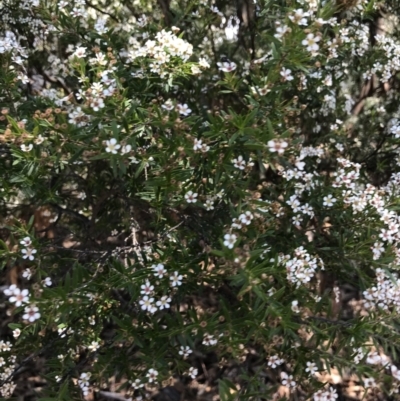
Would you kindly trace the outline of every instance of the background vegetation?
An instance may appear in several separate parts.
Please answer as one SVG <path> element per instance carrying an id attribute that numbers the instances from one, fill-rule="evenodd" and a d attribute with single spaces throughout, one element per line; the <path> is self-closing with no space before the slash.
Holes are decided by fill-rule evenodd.
<path id="1" fill-rule="evenodd" d="M 399 9 L 397 2 L 369 0 L 220 0 L 97 1 L 3 0 L 0 4 L 0 192 L 1 321 L 0 334 L 0 391 L 3 398 L 52 400 L 153 399 L 159 401 L 200 400 L 399 400 L 399 381 L 400 242 L 399 153 L 400 136 L 399 81 L 400 60 Z"/>

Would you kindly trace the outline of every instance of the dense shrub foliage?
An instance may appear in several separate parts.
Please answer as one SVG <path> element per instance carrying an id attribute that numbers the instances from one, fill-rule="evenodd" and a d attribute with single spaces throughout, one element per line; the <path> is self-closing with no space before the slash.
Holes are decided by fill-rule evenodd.
<path id="1" fill-rule="evenodd" d="M 367 0 L 218 0 L 135 0 L 71 0 L 3 0 L 0 4 L 0 146 L 1 290 L 0 391 L 3 398 L 18 394 L 18 379 L 32 365 L 43 382 L 34 395 L 43 400 L 157 398 L 166 389 L 178 391 L 180 399 L 269 400 L 399 399 L 400 370 L 399 345 L 400 279 L 396 272 L 400 265 L 400 80 L 399 8 L 396 2 Z"/>

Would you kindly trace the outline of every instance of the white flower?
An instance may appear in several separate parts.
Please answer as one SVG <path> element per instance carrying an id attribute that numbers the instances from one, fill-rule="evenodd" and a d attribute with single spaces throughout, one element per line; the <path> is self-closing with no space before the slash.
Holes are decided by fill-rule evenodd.
<path id="1" fill-rule="evenodd" d="M 167 296 L 162 296 L 160 300 L 156 302 L 156 304 L 160 310 L 166 309 L 171 307 L 170 306 L 171 298 Z"/>
<path id="2" fill-rule="evenodd" d="M 31 323 L 40 318 L 41 314 L 39 312 L 39 308 L 34 305 L 30 305 L 26 307 L 24 311 L 24 315 L 21 317 L 25 320 L 26 320 Z"/>
<path id="3" fill-rule="evenodd" d="M 227 61 L 223 62 L 218 62 L 217 65 L 219 69 L 220 70 L 224 72 L 231 72 L 235 70 L 237 66 L 236 65 L 234 62 L 230 61 Z"/>
<path id="4" fill-rule="evenodd" d="M 132 157 L 129 157 L 130 162 L 133 164 L 138 164 L 140 163 L 140 159 L 139 161 L 135 156 L 130 156 Z"/>
<path id="5" fill-rule="evenodd" d="M 313 362 L 308 362 L 306 363 L 307 367 L 305 370 L 305 371 L 310 373 L 312 376 L 315 372 L 319 371 L 318 370 L 315 363 Z"/>
<path id="6" fill-rule="evenodd" d="M 44 285 L 48 287 L 50 287 L 52 285 L 52 281 L 50 277 L 46 277 L 43 282 Z"/>
<path id="7" fill-rule="evenodd" d="M 234 234 L 225 234 L 224 236 L 224 240 L 223 244 L 230 249 L 233 249 L 235 242 L 236 244 L 237 236 Z"/>
<path id="8" fill-rule="evenodd" d="M 292 301 L 292 303 L 291 308 L 293 312 L 298 313 L 299 311 L 298 302 L 299 301 L 296 300 Z"/>
<path id="9" fill-rule="evenodd" d="M 200 58 L 199 61 L 199 66 L 202 68 L 207 69 L 205 68 L 210 68 L 210 64 L 207 62 L 205 58 Z"/>
<path id="10" fill-rule="evenodd" d="M 171 99 L 168 99 L 161 107 L 166 110 L 169 111 L 173 110 L 174 109 L 174 105 Z"/>
<path id="11" fill-rule="evenodd" d="M 0 340 L 0 352 L 10 351 L 12 346 L 12 344 L 11 343 L 7 341 L 7 342 L 2 341 L 4 340 Z"/>
<path id="12" fill-rule="evenodd" d="M 246 224 L 247 225 L 251 224 L 251 222 L 254 216 L 253 215 L 250 211 L 247 211 L 239 216 L 239 220 L 240 220 L 242 224 Z"/>
<path id="13" fill-rule="evenodd" d="M 302 221 L 303 221 L 303 218 L 299 215 L 297 215 L 292 217 L 293 224 L 296 226 L 300 226 Z"/>
<path id="14" fill-rule="evenodd" d="M 238 156 L 237 159 L 233 159 L 231 162 L 233 163 L 235 168 L 237 168 L 241 170 L 244 170 L 246 166 L 246 162 L 243 158 L 243 156 Z"/>
<path id="15" fill-rule="evenodd" d="M 21 253 L 23 253 L 23 259 L 27 259 L 27 258 L 32 261 L 33 259 L 34 261 L 34 255 L 37 251 L 37 250 L 29 248 L 25 249 L 23 249 L 22 248 Z"/>
<path id="16" fill-rule="evenodd" d="M 242 228 L 242 225 L 239 219 L 234 218 L 232 221 L 231 227 L 233 228 L 240 229 Z"/>
<path id="17" fill-rule="evenodd" d="M 22 274 L 22 277 L 28 279 L 26 280 L 30 280 L 30 279 L 32 275 L 32 271 L 28 268 L 24 270 Z"/>
<path id="18" fill-rule="evenodd" d="M 194 368 L 195 367 L 190 367 L 188 372 L 190 377 L 193 379 L 195 379 L 198 373 L 198 369 Z"/>
<path id="19" fill-rule="evenodd" d="M 149 369 L 149 370 L 146 376 L 148 377 L 148 382 L 151 383 L 152 383 L 152 382 L 157 380 L 158 373 L 157 371 L 153 369 Z"/>
<path id="20" fill-rule="evenodd" d="M 154 308 L 153 307 L 154 298 L 150 298 L 147 295 L 143 297 L 139 302 L 140 305 L 142 310 L 146 310 L 150 311 Z"/>
<path id="21" fill-rule="evenodd" d="M 291 30 L 287 25 L 283 25 L 281 26 L 277 26 L 276 30 L 276 34 L 274 34 L 274 38 L 275 37 L 278 39 L 282 39 L 283 37 L 286 33 L 291 31 Z"/>
<path id="22" fill-rule="evenodd" d="M 290 69 L 286 69 L 284 68 L 280 71 L 280 75 L 284 78 L 285 81 L 290 81 L 294 79 L 294 78 L 291 74 L 292 71 Z"/>
<path id="23" fill-rule="evenodd" d="M 182 284 L 182 281 L 181 281 L 183 277 L 176 271 L 173 273 L 174 274 L 170 276 L 171 284 L 172 287 L 179 286 Z"/>
<path id="24" fill-rule="evenodd" d="M 189 203 L 195 203 L 197 202 L 197 198 L 198 194 L 193 192 L 194 191 L 188 191 L 184 196 L 188 204 Z"/>
<path id="25" fill-rule="evenodd" d="M 153 264 L 151 268 L 155 271 L 154 272 L 153 274 L 158 278 L 162 278 L 167 275 L 167 271 L 164 266 L 164 265 L 160 263 L 161 264 L 154 265 Z"/>
<path id="26" fill-rule="evenodd" d="M 83 373 L 81 374 L 79 380 L 78 378 L 78 383 L 82 390 L 86 389 L 89 385 L 89 381 L 91 376 L 91 373 L 89 372 L 85 373 Z"/>
<path id="27" fill-rule="evenodd" d="M 281 372 L 282 385 L 286 386 L 284 387 L 290 387 L 288 388 L 294 387 L 296 386 L 296 382 L 293 380 L 293 376 L 291 375 L 289 375 L 285 372 Z"/>
<path id="28" fill-rule="evenodd" d="M 147 279 L 145 283 L 146 284 L 141 285 L 141 289 L 140 293 L 142 294 L 149 295 L 153 292 L 154 288 L 154 287 Z"/>
<path id="29" fill-rule="evenodd" d="M 182 355 L 185 360 L 192 352 L 193 351 L 189 348 L 191 347 L 185 346 L 181 346 L 180 348 L 179 355 Z"/>
<path id="30" fill-rule="evenodd" d="M 199 140 L 195 138 L 194 141 L 194 145 L 193 149 L 196 151 L 198 151 L 198 150 L 204 153 L 208 152 L 210 148 L 208 145 L 202 143 L 202 140 Z"/>
<path id="31" fill-rule="evenodd" d="M 376 387 L 376 382 L 374 378 L 365 378 L 363 379 L 364 385 L 364 387 L 367 388 L 371 388 Z"/>
<path id="32" fill-rule="evenodd" d="M 191 69 L 192 74 L 197 75 L 201 74 L 201 70 L 198 66 L 194 65 L 193 66 L 192 64 Z"/>
<path id="33" fill-rule="evenodd" d="M 28 145 L 22 144 L 20 147 L 23 152 L 28 152 L 32 150 L 33 149 L 33 145 L 31 144 Z"/>
<path id="34" fill-rule="evenodd" d="M 284 360 L 279 358 L 278 356 L 274 355 L 270 357 L 269 356 L 268 362 L 268 366 L 269 366 L 274 369 L 275 368 L 280 365 L 284 362 Z"/>
<path id="35" fill-rule="evenodd" d="M 104 102 L 102 98 L 95 98 L 97 99 L 93 99 L 90 105 L 94 111 L 99 111 L 100 109 L 105 107 L 105 106 Z"/>
<path id="36" fill-rule="evenodd" d="M 27 247 L 31 246 L 32 242 L 31 238 L 29 237 L 24 237 L 20 242 L 20 244 L 25 246 Z"/>
<path id="37" fill-rule="evenodd" d="M 282 140 L 271 140 L 267 143 L 270 152 L 277 152 L 278 154 L 282 154 L 285 152 L 285 148 L 289 145 L 288 144 L 286 141 Z"/>
<path id="38" fill-rule="evenodd" d="M 205 207 L 207 211 L 213 210 L 214 208 L 213 202 L 212 199 L 207 199 L 204 205 L 204 207 Z"/>
<path id="39" fill-rule="evenodd" d="M 39 145 L 44 142 L 45 138 L 40 134 L 37 136 L 38 137 L 34 139 L 34 143 L 37 145 Z"/>
<path id="40" fill-rule="evenodd" d="M 121 150 L 121 154 L 123 155 L 128 153 L 132 150 L 132 146 L 128 144 L 129 145 L 126 145 L 122 146 Z"/>
<path id="41" fill-rule="evenodd" d="M 9 302 L 14 303 L 15 303 L 15 306 L 18 307 L 25 303 L 29 302 L 29 292 L 27 289 L 21 290 L 17 288 L 14 292 L 12 296 L 9 298 Z"/>
<path id="42" fill-rule="evenodd" d="M 177 104 L 176 108 L 177 108 L 178 113 L 184 116 L 188 116 L 192 111 L 188 106 L 187 104 Z"/>
<path id="43" fill-rule="evenodd" d="M 217 340 L 214 337 L 214 336 L 207 333 L 205 333 L 202 344 L 207 346 L 211 346 L 217 344 Z"/>
<path id="44" fill-rule="evenodd" d="M 73 56 L 77 56 L 75 57 L 80 58 L 86 57 L 86 47 L 78 47 L 73 54 Z"/>
<path id="45" fill-rule="evenodd" d="M 320 37 L 319 36 L 315 36 L 313 33 L 309 33 L 306 37 L 302 42 L 303 45 L 306 46 L 307 50 L 311 52 L 315 52 L 319 49 L 319 45 L 316 43 L 320 41 Z"/>
<path id="46" fill-rule="evenodd" d="M 135 390 L 140 388 L 144 387 L 144 384 L 138 379 L 135 380 L 135 381 L 131 383 L 131 385 Z"/>
<path id="47" fill-rule="evenodd" d="M 20 289 L 14 284 L 13 284 L 8 287 L 8 288 L 4 290 L 4 294 L 9 297 L 13 295 L 14 295 L 15 291 Z"/>
<path id="48" fill-rule="evenodd" d="M 337 200 L 330 194 L 323 198 L 323 205 L 327 207 L 332 207 Z"/>
<path id="49" fill-rule="evenodd" d="M 98 342 L 96 341 L 92 341 L 90 345 L 89 344 L 88 349 L 91 351 L 95 351 L 100 348 L 100 346 Z"/>
<path id="50" fill-rule="evenodd" d="M 117 150 L 120 149 L 121 145 L 120 146 L 115 138 L 113 138 L 107 141 L 106 142 L 107 147 L 105 148 L 106 152 L 114 154 L 117 154 Z"/>
<path id="51" fill-rule="evenodd" d="M 202 140 L 199 140 L 195 138 L 194 141 L 194 145 L 193 149 L 196 151 L 201 149 L 202 145 Z"/>
<path id="52" fill-rule="evenodd" d="M 390 366 L 392 375 L 396 380 L 400 381 L 400 370 L 394 365 L 392 365 Z"/>
<path id="53" fill-rule="evenodd" d="M 13 336 L 14 338 L 18 338 L 20 335 L 21 334 L 21 330 L 17 328 L 18 329 L 13 330 Z"/>
<path id="54" fill-rule="evenodd" d="M 225 31 L 226 39 L 229 41 L 233 41 L 237 40 L 237 36 L 239 31 L 240 24 L 240 20 L 235 16 L 231 16 L 228 21 L 226 28 L 225 26 Z"/>
<path id="55" fill-rule="evenodd" d="M 306 17 L 310 16 L 308 12 L 304 12 L 303 9 L 298 9 L 294 11 L 294 14 L 289 16 L 289 18 L 292 22 L 298 24 L 296 25 L 300 25 L 307 26 L 307 21 Z"/>
<path id="56" fill-rule="evenodd" d="M 382 361 L 382 360 L 380 356 L 377 352 L 372 352 L 371 350 L 367 356 L 366 362 L 370 364 L 377 365 L 381 363 Z"/>

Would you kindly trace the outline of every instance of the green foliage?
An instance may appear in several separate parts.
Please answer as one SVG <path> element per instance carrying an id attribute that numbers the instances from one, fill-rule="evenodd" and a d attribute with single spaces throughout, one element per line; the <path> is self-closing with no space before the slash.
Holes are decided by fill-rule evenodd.
<path id="1" fill-rule="evenodd" d="M 359 383 L 361 397 L 398 397 L 394 392 L 400 377 L 398 366 L 400 294 L 397 271 L 400 264 L 398 75 L 399 33 L 394 22 L 399 10 L 385 9 L 375 1 L 253 1 L 209 3 L 205 0 L 106 3 L 9 0 L 0 6 L 7 17 L 0 33 L 0 217 L 0 254 L 5 311 L 0 344 L 0 393 L 10 398 L 23 367 L 43 357 L 46 367 L 35 373 L 46 380 L 38 400 L 68 400 L 89 397 L 91 392 L 108 397 L 154 397 L 174 384 L 182 399 L 190 398 L 183 389 L 195 383 L 199 392 L 223 401 L 274 399 L 323 401 L 352 395 L 344 383 L 351 378 Z"/>

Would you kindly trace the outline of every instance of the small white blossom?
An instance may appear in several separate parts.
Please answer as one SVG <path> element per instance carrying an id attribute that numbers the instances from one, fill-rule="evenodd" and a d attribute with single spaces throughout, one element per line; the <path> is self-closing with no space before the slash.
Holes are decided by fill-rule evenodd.
<path id="1" fill-rule="evenodd" d="M 74 56 L 78 58 L 82 58 L 86 57 L 86 47 L 78 47 L 75 51 L 72 56 Z"/>
<path id="2" fill-rule="evenodd" d="M 283 154 L 288 144 L 286 141 L 282 140 L 271 140 L 267 143 L 270 152 L 276 152 L 279 154 Z"/>
<path id="3" fill-rule="evenodd" d="M 25 303 L 29 302 L 29 292 L 27 289 L 21 290 L 17 288 L 14 292 L 12 296 L 9 298 L 9 302 L 14 303 L 15 303 L 15 306 L 18 307 Z"/>
<path id="4" fill-rule="evenodd" d="M 234 234 L 225 234 L 224 237 L 224 245 L 230 249 L 234 249 L 233 248 L 236 242 L 237 238 L 238 237 Z"/>
<path id="5" fill-rule="evenodd" d="M 268 362 L 268 366 L 269 366 L 274 369 L 275 368 L 280 365 L 284 363 L 284 360 L 275 355 L 274 355 L 270 357 L 269 356 Z"/>
<path id="6" fill-rule="evenodd" d="M 120 146 L 115 138 L 109 139 L 111 140 L 106 141 L 106 152 L 114 154 L 117 154 L 118 149 L 122 148 L 121 147 L 121 144 Z"/>
<path id="7" fill-rule="evenodd" d="M 166 110 L 169 111 L 173 110 L 174 109 L 174 105 L 171 99 L 168 99 L 161 107 Z"/>
<path id="8" fill-rule="evenodd" d="M 197 377 L 198 373 L 198 369 L 194 368 L 195 367 L 190 367 L 188 373 L 191 378 L 194 379 Z"/>
<path id="9" fill-rule="evenodd" d="M 33 149 L 33 145 L 31 144 L 28 145 L 22 144 L 20 147 L 23 152 L 28 152 L 32 150 Z"/>
<path id="10" fill-rule="evenodd" d="M 306 363 L 307 367 L 305 370 L 305 371 L 310 373 L 312 375 L 318 371 L 318 369 L 315 363 L 313 362 L 308 362 Z"/>
<path id="11" fill-rule="evenodd" d="M 243 158 L 243 156 L 238 156 L 235 160 L 234 158 L 231 162 L 235 165 L 233 166 L 241 170 L 244 170 L 246 166 L 246 162 Z"/>
<path id="12" fill-rule="evenodd" d="M 193 192 L 194 191 L 188 191 L 184 196 L 187 203 L 195 203 L 197 202 L 197 198 L 198 194 Z"/>
<path id="13" fill-rule="evenodd" d="M 176 271 L 173 273 L 174 274 L 170 276 L 171 284 L 172 287 L 179 286 L 182 284 L 182 281 L 181 281 L 183 277 Z"/>
<path id="14" fill-rule="evenodd" d="M 293 380 L 293 376 L 291 375 L 289 375 L 285 372 L 281 372 L 282 385 L 289 388 L 293 388 L 296 386 L 296 382 Z"/>
<path id="15" fill-rule="evenodd" d="M 145 295 L 149 295 L 153 292 L 154 288 L 154 287 L 147 279 L 145 283 L 146 284 L 141 285 L 141 289 L 140 293 Z"/>
<path id="16" fill-rule="evenodd" d="M 320 46 L 316 43 L 320 41 L 320 37 L 319 36 L 315 36 L 313 33 L 309 33 L 306 37 L 302 42 L 303 45 L 306 46 L 307 50 L 311 52 L 315 52 L 318 51 L 319 47 Z"/>
<path id="17" fill-rule="evenodd" d="M 93 351 L 91 352 L 95 351 L 100 348 L 100 346 L 98 342 L 96 341 L 92 341 L 90 345 L 88 346 L 88 350 Z"/>
<path id="18" fill-rule="evenodd" d="M 26 320 L 31 323 L 40 318 L 41 314 L 39 312 L 39 308 L 34 305 L 30 305 L 26 307 L 24 311 L 24 315 L 21 317 L 25 320 Z"/>
<path id="19" fill-rule="evenodd" d="M 20 244 L 26 247 L 30 247 L 32 245 L 32 241 L 30 237 L 24 237 L 20 242 Z"/>
<path id="20" fill-rule="evenodd" d="M 191 347 L 185 346 L 181 346 L 180 348 L 179 355 L 182 355 L 185 360 L 192 352 L 193 351 L 189 348 Z"/>
<path id="21" fill-rule="evenodd" d="M 13 332 L 13 336 L 14 338 L 18 338 L 20 336 L 21 332 L 21 330 L 17 328 L 18 329 L 14 329 Z"/>
<path id="22" fill-rule="evenodd" d="M 34 254 L 38 252 L 37 251 L 36 249 L 26 248 L 28 249 L 22 249 L 21 252 L 23 254 L 22 258 L 25 259 L 34 260 Z"/>
<path id="23" fill-rule="evenodd" d="M 207 346 L 211 346 L 217 344 L 217 340 L 214 337 L 214 336 L 207 333 L 204 336 L 202 344 Z"/>
<path id="24" fill-rule="evenodd" d="M 148 382 L 151 383 L 157 380 L 158 373 L 159 372 L 154 369 L 149 369 L 148 373 L 147 373 L 146 377 L 148 377 Z"/>
<path id="25" fill-rule="evenodd" d="M 158 305 L 159 310 L 167 309 L 171 307 L 170 306 L 171 298 L 167 296 L 162 296 L 160 300 L 156 302 L 157 307 Z"/>
<path id="26" fill-rule="evenodd" d="M 139 302 L 140 305 L 142 310 L 146 310 L 151 311 L 153 308 L 154 298 L 149 298 L 149 296 L 144 296 Z"/>
<path id="27" fill-rule="evenodd" d="M 207 211 L 213 210 L 214 208 L 213 201 L 211 199 L 207 199 L 204 205 L 204 207 L 205 207 Z"/>
<path id="28" fill-rule="evenodd" d="M 289 69 L 287 69 L 283 68 L 280 72 L 280 74 L 283 78 L 286 81 L 290 81 L 294 79 L 294 78 L 291 73 L 293 72 Z"/>
<path id="29" fill-rule="evenodd" d="M 218 62 L 217 65 L 219 69 L 220 70 L 224 72 L 231 72 L 235 70 L 237 66 L 236 65 L 234 62 L 230 61 L 227 61 L 223 62 Z"/>
<path id="30" fill-rule="evenodd" d="M 327 207 L 332 207 L 337 200 L 330 194 L 323 198 L 323 205 Z"/>
<path id="31" fill-rule="evenodd" d="M 167 275 L 167 271 L 164 266 L 164 265 L 160 263 L 161 264 L 154 265 L 153 264 L 151 268 L 152 268 L 154 272 L 153 274 L 158 278 L 162 278 Z"/>
<path id="32" fill-rule="evenodd" d="M 178 113 L 184 116 L 188 116 L 192 111 L 188 106 L 187 104 L 177 104 L 176 108 L 177 108 Z"/>

